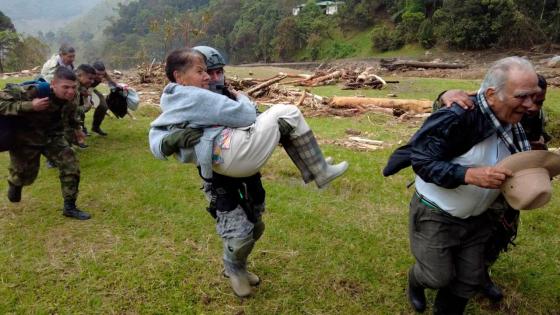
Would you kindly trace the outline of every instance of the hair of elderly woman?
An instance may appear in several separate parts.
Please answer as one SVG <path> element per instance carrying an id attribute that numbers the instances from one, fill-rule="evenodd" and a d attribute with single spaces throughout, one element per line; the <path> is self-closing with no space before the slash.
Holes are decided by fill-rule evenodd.
<path id="1" fill-rule="evenodd" d="M 176 82 L 176 79 L 173 72 L 177 71 L 181 72 L 188 70 L 193 64 L 195 59 L 200 58 L 204 63 L 204 56 L 198 52 L 190 48 L 180 48 L 170 52 L 166 58 L 165 71 L 167 78 L 172 82 Z"/>
<path id="2" fill-rule="evenodd" d="M 508 78 L 508 73 L 513 69 L 518 69 L 518 70 L 535 72 L 534 66 L 526 59 L 519 57 L 513 56 L 515 57 L 507 57 L 499 60 L 494 63 L 487 72 L 485 77 L 481 85 L 481 89 L 484 91 L 488 90 L 489 88 L 493 88 L 497 92 L 499 97 L 502 98 L 502 91 Z"/>

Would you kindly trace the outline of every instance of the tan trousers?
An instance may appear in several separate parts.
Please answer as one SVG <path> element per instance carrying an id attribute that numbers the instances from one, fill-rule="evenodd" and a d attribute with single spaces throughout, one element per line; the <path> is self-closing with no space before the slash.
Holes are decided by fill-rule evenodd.
<path id="1" fill-rule="evenodd" d="M 231 138 L 230 148 L 222 150 L 223 163 L 213 165 L 214 171 L 220 174 L 232 177 L 248 177 L 258 172 L 264 165 L 270 157 L 280 141 L 280 133 L 278 123 L 279 118 L 283 119 L 294 128 L 292 133 L 292 137 L 297 138 L 310 130 L 301 112 L 296 106 L 290 105 L 275 105 L 258 116 L 255 123 L 251 127 L 242 129 L 234 129 Z"/>

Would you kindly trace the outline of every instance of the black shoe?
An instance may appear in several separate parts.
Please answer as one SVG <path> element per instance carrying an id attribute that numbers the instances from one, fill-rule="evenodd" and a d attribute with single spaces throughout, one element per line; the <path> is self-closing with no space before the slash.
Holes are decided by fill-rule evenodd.
<path id="1" fill-rule="evenodd" d="M 503 293 L 501 289 L 491 280 L 489 276 L 488 277 L 486 282 L 483 286 L 481 292 L 482 294 L 493 302 L 495 303 L 500 302 L 503 298 Z"/>
<path id="2" fill-rule="evenodd" d="M 79 147 L 83 149 L 87 148 L 89 146 L 87 144 L 83 143 L 79 143 L 77 144 L 78 146 Z"/>
<path id="3" fill-rule="evenodd" d="M 102 136 L 106 136 L 109 134 L 105 132 L 99 127 L 92 127 L 92 129 L 91 130 L 96 133 Z"/>
<path id="4" fill-rule="evenodd" d="M 464 314 L 465 309 L 468 303 L 468 299 L 457 296 L 449 292 L 448 288 L 438 290 L 434 303 L 433 310 L 433 315 L 460 315 Z"/>
<path id="5" fill-rule="evenodd" d="M 91 215 L 88 213 L 81 210 L 77 208 L 73 208 L 75 209 L 65 209 L 63 210 L 63 214 L 64 216 L 74 218 L 80 220 L 87 220 L 91 218 Z"/>
<path id="6" fill-rule="evenodd" d="M 63 215 L 67 217 L 71 217 L 80 220 L 87 220 L 91 218 L 90 214 L 81 210 L 77 208 L 75 204 L 75 200 L 65 200 L 64 202 Z"/>
<path id="7" fill-rule="evenodd" d="M 8 194 L 7 194 L 9 201 L 14 203 L 22 201 L 21 200 L 21 198 L 22 186 L 17 186 L 8 181 L 9 186 L 8 190 Z"/>
<path id="8" fill-rule="evenodd" d="M 425 288 L 415 283 L 417 282 L 413 278 L 413 273 L 411 268 L 408 274 L 408 287 L 407 292 L 409 300 L 415 311 L 421 313 L 425 312 L 426 306 L 426 299 L 424 291 Z"/>

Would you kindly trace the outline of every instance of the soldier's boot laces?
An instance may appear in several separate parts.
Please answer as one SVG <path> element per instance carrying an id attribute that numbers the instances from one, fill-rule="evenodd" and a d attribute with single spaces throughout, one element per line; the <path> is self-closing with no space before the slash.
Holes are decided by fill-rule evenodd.
<path id="1" fill-rule="evenodd" d="M 9 186 L 7 195 L 10 202 L 16 203 L 21 201 L 21 198 L 22 186 L 17 186 L 8 181 Z"/>
<path id="2" fill-rule="evenodd" d="M 87 220 L 91 218 L 90 214 L 84 211 L 83 211 L 76 207 L 75 200 L 65 200 L 64 203 L 63 214 L 64 216 L 74 218 L 80 220 Z"/>

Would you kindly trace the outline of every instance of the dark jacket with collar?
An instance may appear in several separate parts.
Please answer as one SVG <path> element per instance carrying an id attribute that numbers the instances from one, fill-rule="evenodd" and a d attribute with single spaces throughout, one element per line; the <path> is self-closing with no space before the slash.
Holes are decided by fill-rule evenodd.
<path id="1" fill-rule="evenodd" d="M 473 146 L 496 133 L 494 126 L 483 114 L 477 104 L 473 110 L 465 110 L 456 104 L 449 108 L 442 108 L 428 117 L 422 126 L 405 146 L 398 148 L 390 157 L 388 162 L 383 171 L 383 176 L 390 176 L 409 166 L 413 167 L 414 172 L 427 182 L 446 188 L 452 189 L 465 184 L 464 180 L 467 167 L 449 162 L 453 159 L 469 151 Z M 475 103 L 477 100 L 472 98 Z"/>

